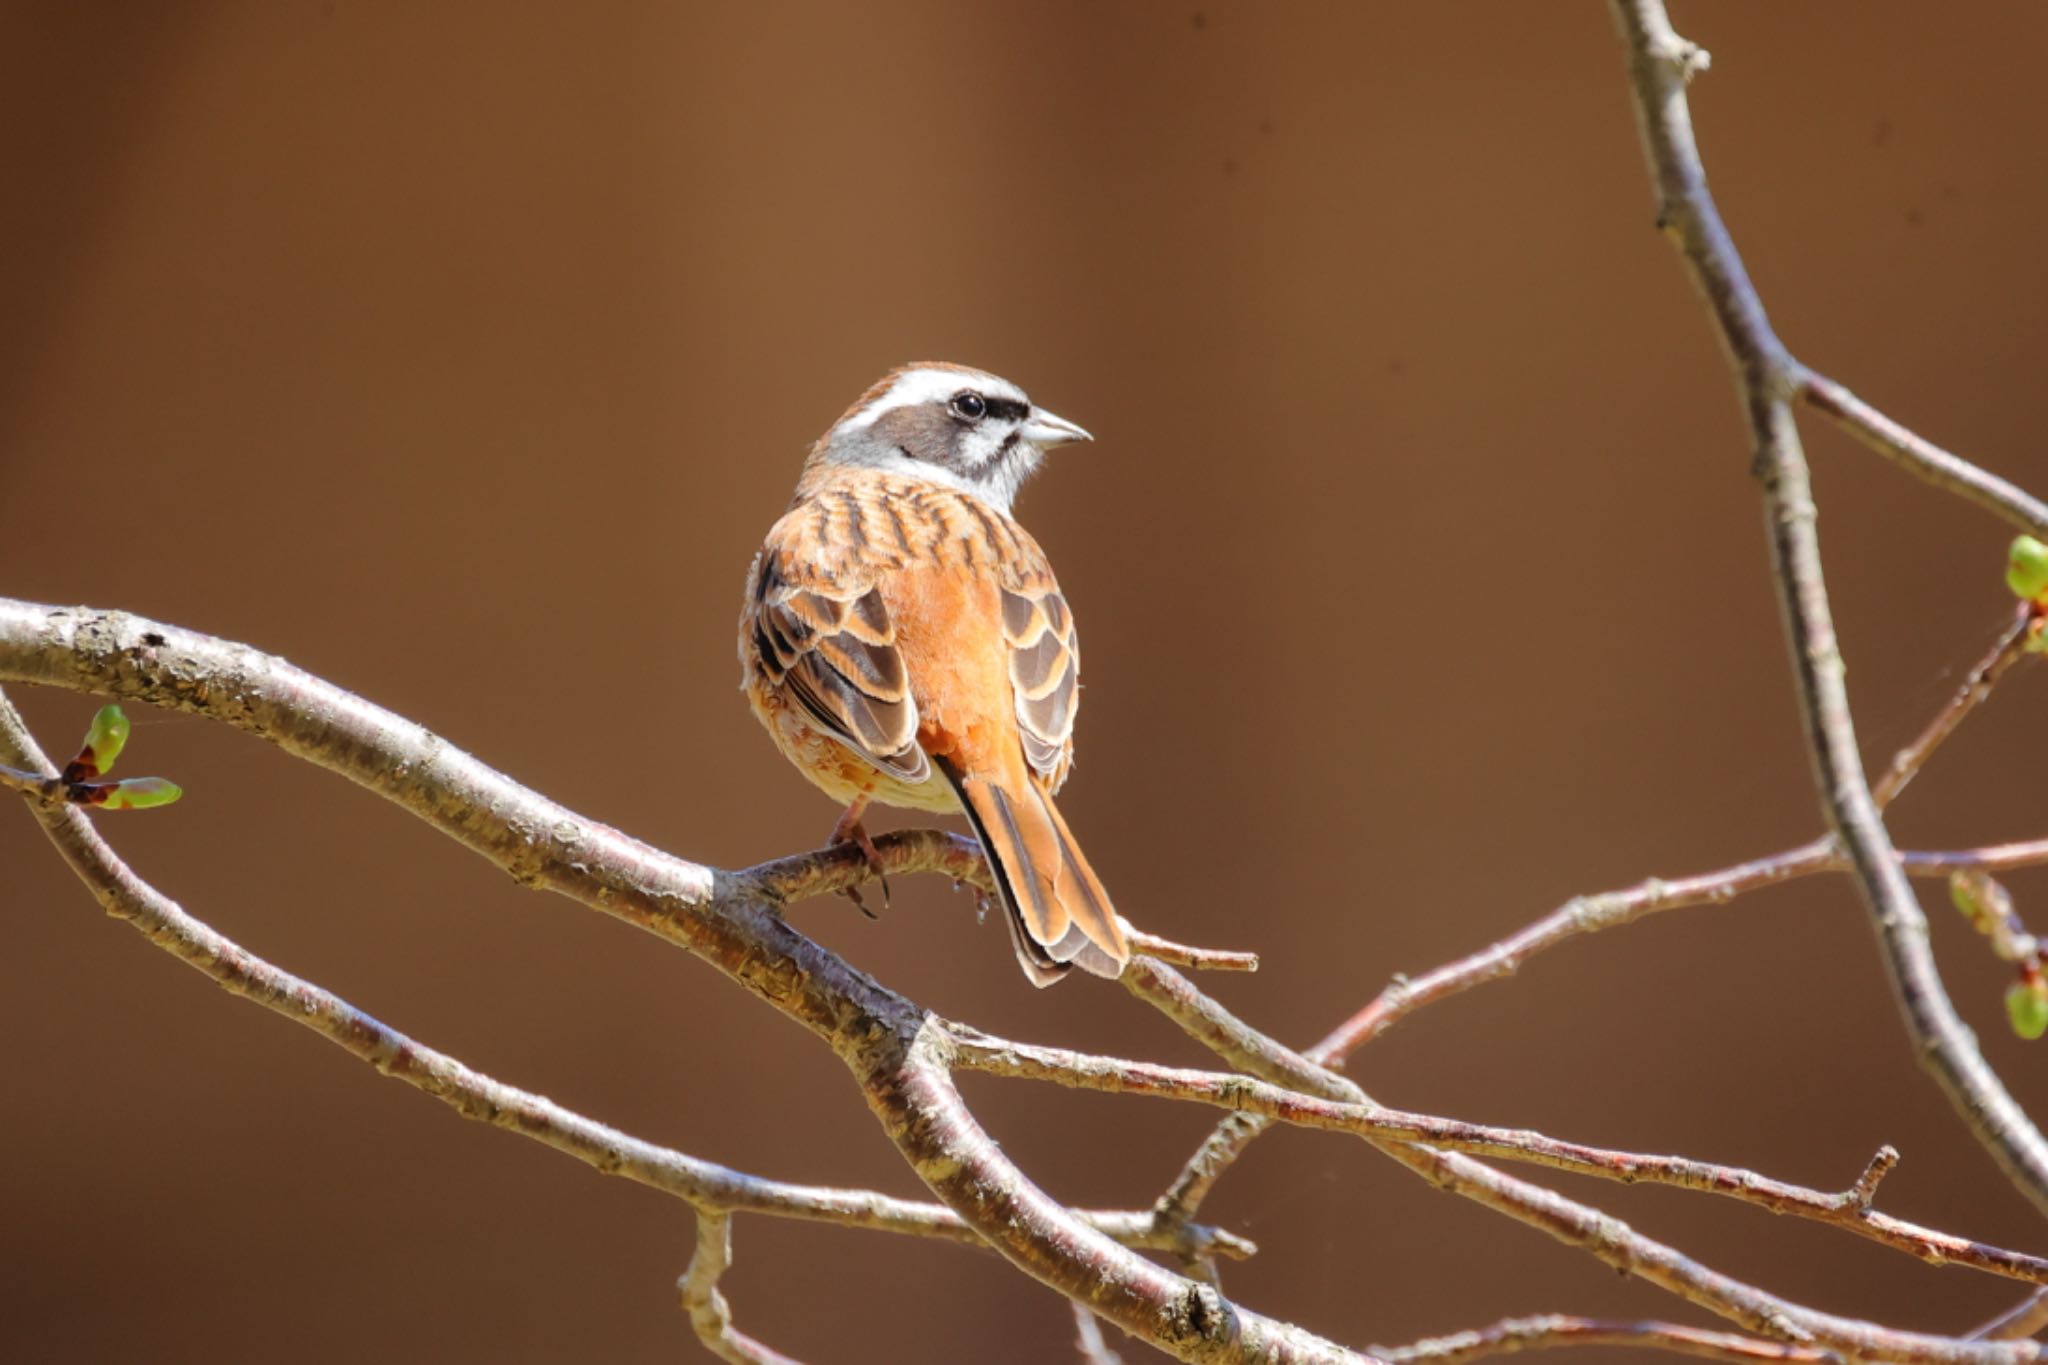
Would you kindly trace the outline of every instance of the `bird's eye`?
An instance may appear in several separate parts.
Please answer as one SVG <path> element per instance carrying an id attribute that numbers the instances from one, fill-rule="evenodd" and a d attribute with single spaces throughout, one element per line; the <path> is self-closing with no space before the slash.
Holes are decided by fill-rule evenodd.
<path id="1" fill-rule="evenodd" d="M 952 398 L 951 407 L 956 415 L 970 421 L 977 421 L 985 415 L 987 408 L 986 400 L 979 394 L 972 392 L 964 392 Z"/>

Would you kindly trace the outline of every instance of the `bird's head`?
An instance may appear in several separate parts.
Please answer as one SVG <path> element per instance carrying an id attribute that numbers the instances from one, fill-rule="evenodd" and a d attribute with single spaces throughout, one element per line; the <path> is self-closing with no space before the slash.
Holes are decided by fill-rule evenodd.
<path id="1" fill-rule="evenodd" d="M 955 487 L 1007 512 L 1018 487 L 1039 466 L 1046 448 L 1092 438 L 1087 431 L 1032 404 L 1020 387 L 989 373 L 945 363 L 919 363 L 897 369 L 872 386 L 815 446 L 811 464 L 865 467 Z"/>

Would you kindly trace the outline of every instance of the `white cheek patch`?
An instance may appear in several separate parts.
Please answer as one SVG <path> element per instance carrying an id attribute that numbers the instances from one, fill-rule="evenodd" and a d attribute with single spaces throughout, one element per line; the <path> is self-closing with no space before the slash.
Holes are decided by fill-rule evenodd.
<path id="1" fill-rule="evenodd" d="M 959 448 L 960 463 L 970 469 L 982 470 L 1001 454 L 1003 442 L 1009 433 L 1015 430 L 1014 422 L 992 427 L 986 425 L 967 432 L 962 437 Z"/>
<path id="2" fill-rule="evenodd" d="M 1028 399 L 1016 386 L 995 376 L 976 371 L 922 368 L 906 371 L 878 398 L 842 422 L 840 430 L 851 431 L 865 430 L 888 411 L 947 400 L 962 389 L 971 389 L 987 397 L 1008 399 L 1028 404 Z"/>

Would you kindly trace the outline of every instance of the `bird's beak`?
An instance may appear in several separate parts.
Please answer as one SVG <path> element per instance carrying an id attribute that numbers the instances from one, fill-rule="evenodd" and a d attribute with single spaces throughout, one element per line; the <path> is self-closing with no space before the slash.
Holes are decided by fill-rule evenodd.
<path id="1" fill-rule="evenodd" d="M 1043 448 L 1079 441 L 1092 441 L 1092 436 L 1084 429 L 1042 409 L 1034 408 L 1019 432 L 1024 440 L 1036 446 Z"/>

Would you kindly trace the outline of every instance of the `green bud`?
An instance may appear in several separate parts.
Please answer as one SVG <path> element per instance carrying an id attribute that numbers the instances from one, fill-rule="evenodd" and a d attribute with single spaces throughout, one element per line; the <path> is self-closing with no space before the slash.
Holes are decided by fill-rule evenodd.
<path id="1" fill-rule="evenodd" d="M 84 750 L 91 755 L 90 761 L 99 773 L 109 773 L 123 750 L 130 734 L 130 723 L 118 705 L 109 705 L 101 708 L 94 717 L 84 743 Z"/>
<path id="2" fill-rule="evenodd" d="M 2048 590 L 2048 546 L 2031 536 L 2022 534 L 2014 540 L 2010 548 L 2006 580 L 2009 587 L 2018 597 L 2030 601 L 2039 600 Z"/>
<path id="3" fill-rule="evenodd" d="M 124 780 L 111 784 L 103 801 L 99 803 L 106 810 L 140 810 L 168 805 L 178 800 L 183 793 L 180 787 L 166 779 L 155 777 L 138 777 Z"/>
<path id="4" fill-rule="evenodd" d="M 1948 883 L 1950 898 L 1956 909 L 1975 923 L 1984 915 L 1984 907 L 1980 898 L 1981 875 L 1963 871 L 1951 872 Z"/>
<path id="5" fill-rule="evenodd" d="M 2048 982 L 2038 979 L 2016 983 L 2006 992 L 2005 1001 L 2012 1028 L 2020 1038 L 2031 1041 L 2041 1038 L 2048 1030 Z"/>
<path id="6" fill-rule="evenodd" d="M 1953 872 L 1948 880 L 1951 900 L 1972 922 L 1979 931 L 1997 937 L 2001 931 L 2016 932 L 2019 926 L 2014 916 L 2011 893 L 2002 883 L 1981 870 L 1965 869 Z"/>

